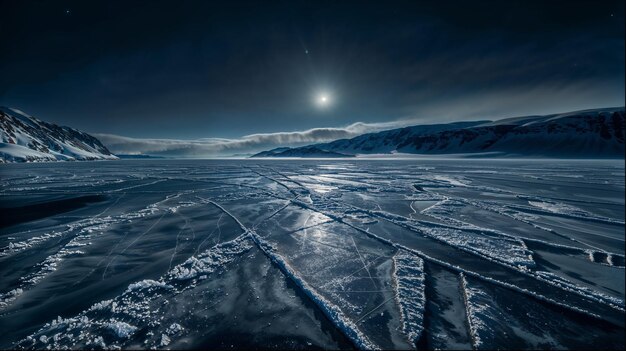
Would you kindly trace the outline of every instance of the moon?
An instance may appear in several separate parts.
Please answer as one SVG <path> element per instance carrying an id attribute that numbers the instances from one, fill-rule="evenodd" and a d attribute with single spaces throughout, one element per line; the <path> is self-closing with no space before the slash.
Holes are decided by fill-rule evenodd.
<path id="1" fill-rule="evenodd" d="M 315 99 L 315 102 L 318 107 L 323 108 L 328 107 L 332 102 L 332 100 L 330 94 L 325 92 L 321 92 L 320 94 L 319 92 Z"/>

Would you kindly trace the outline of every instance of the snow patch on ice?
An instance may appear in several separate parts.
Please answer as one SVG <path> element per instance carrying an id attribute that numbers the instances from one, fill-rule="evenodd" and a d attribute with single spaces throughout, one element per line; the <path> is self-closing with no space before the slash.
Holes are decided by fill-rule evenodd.
<path id="1" fill-rule="evenodd" d="M 541 214 L 551 214 L 574 219 L 591 221 L 605 223 L 623 225 L 626 223 L 622 220 L 606 217 L 593 214 L 587 211 L 571 205 L 559 202 L 545 200 L 539 201 L 528 200 L 529 206 L 513 204 L 506 206 L 509 208 L 525 211 L 535 212 Z"/>
<path id="2" fill-rule="evenodd" d="M 248 250 L 252 247 L 249 241 L 245 236 L 241 236 L 233 240 L 219 245 L 219 250 L 211 250 L 196 257 L 192 256 L 184 262 L 173 268 L 168 274 L 171 279 L 181 281 L 197 278 L 200 276 L 212 273 L 216 270 Z"/>
<path id="3" fill-rule="evenodd" d="M 120 338 L 125 339 L 129 337 L 133 334 L 134 334 L 137 329 L 138 328 L 127 323 L 121 321 L 117 321 L 112 319 L 110 323 L 107 326 L 107 328 L 114 332 L 117 337 Z"/>
<path id="4" fill-rule="evenodd" d="M 167 296 L 177 294 L 195 287 L 196 281 L 192 280 L 190 272 L 209 274 L 222 269 L 252 247 L 249 235 L 243 234 L 232 240 L 218 245 L 205 251 L 194 260 L 190 259 L 172 269 L 158 280 L 145 280 L 130 284 L 122 294 L 112 299 L 99 302 L 74 317 L 64 319 L 60 317 L 43 326 L 40 330 L 15 344 L 22 348 L 42 348 L 41 337 L 46 336 L 47 346 L 54 349 L 71 348 L 83 348 L 92 346 L 113 348 L 118 347 L 124 348 L 125 343 L 139 328 L 155 335 L 162 334 L 166 337 L 143 345 L 147 347 L 168 346 L 174 337 L 181 335 L 185 329 L 177 323 L 172 323 L 169 327 L 161 326 L 162 313 L 160 309 L 154 309 L 153 302 L 167 294 Z M 116 335 L 117 339 L 105 346 L 102 336 L 105 331 Z M 189 279 L 179 280 L 181 272 Z M 52 332 L 59 335 L 53 339 L 49 337 Z"/>
<path id="5" fill-rule="evenodd" d="M 543 271 L 538 271 L 533 273 L 540 279 L 564 290 L 573 292 L 590 299 L 607 305 L 623 312 L 625 311 L 625 301 L 619 298 L 607 295 L 603 293 L 587 287 L 577 285 L 551 272 Z"/>
<path id="6" fill-rule="evenodd" d="M 149 289 L 158 288 L 169 289 L 173 289 L 173 287 L 160 281 L 151 280 L 147 279 L 149 280 L 145 280 L 129 285 L 126 291 L 127 292 L 129 292 L 137 290 Z"/>
<path id="7" fill-rule="evenodd" d="M 467 187 L 471 182 L 468 180 L 462 177 L 453 177 L 445 175 L 436 175 L 431 178 L 434 180 L 442 182 L 449 184 L 453 186 L 462 187 Z"/>
<path id="8" fill-rule="evenodd" d="M 491 297 L 483 291 L 474 287 L 470 287 L 464 274 L 460 272 L 460 278 L 461 288 L 465 303 L 467 319 L 474 349 L 479 349 L 493 331 L 489 326 L 494 321 L 492 321 L 494 313 L 490 307 Z"/>
<path id="9" fill-rule="evenodd" d="M 399 250 L 393 257 L 394 268 L 393 277 L 396 288 L 396 300 L 400 308 L 403 332 L 414 346 L 420 337 L 424 328 L 425 288 L 425 282 L 424 263 L 422 259 L 403 250 Z"/>

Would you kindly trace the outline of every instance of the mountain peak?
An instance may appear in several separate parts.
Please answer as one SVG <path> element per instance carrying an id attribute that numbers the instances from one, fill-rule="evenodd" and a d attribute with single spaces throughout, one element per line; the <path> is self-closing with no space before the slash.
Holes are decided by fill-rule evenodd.
<path id="1" fill-rule="evenodd" d="M 84 132 L 68 127 L 64 127 L 42 121 L 17 109 L 3 106 L 0 109 L 0 162 L 22 162 L 55 161 L 65 160 L 69 161 L 82 160 L 117 159 L 98 139 Z"/>

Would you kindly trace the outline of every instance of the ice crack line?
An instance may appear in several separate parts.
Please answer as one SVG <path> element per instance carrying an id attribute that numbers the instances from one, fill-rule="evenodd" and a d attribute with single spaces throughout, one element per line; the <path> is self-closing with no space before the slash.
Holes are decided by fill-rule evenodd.
<path id="1" fill-rule="evenodd" d="M 349 339 L 353 342 L 355 346 L 361 349 L 378 349 L 378 347 L 367 338 L 347 316 L 337 307 L 320 294 L 304 280 L 300 276 L 276 251 L 274 247 L 263 239 L 253 231 L 247 228 L 233 215 L 219 204 L 209 199 L 204 199 L 208 202 L 219 208 L 236 222 L 244 232 L 248 234 L 258 248 L 288 277 L 302 290 L 335 325 Z"/>
<path id="2" fill-rule="evenodd" d="M 570 306 L 544 296 L 502 281 L 483 276 L 479 274 L 431 257 L 417 251 L 378 236 L 370 232 L 357 227 L 330 213 L 326 213 L 299 201 L 292 201 L 302 207 L 307 208 L 325 215 L 339 222 L 349 226 L 362 233 L 376 239 L 381 242 L 394 247 L 412 252 L 424 259 L 429 261 L 434 262 L 449 268 L 454 269 L 458 272 L 463 272 L 469 275 L 475 276 L 483 280 L 523 293 L 540 300 L 552 303 L 558 306 L 566 308 L 570 310 L 586 314 L 596 318 L 600 318 L 598 315 L 574 306 Z M 624 308 L 613 303 L 600 298 L 596 298 L 586 293 L 564 286 L 560 284 L 552 283 L 545 278 L 536 276 L 528 272 L 525 272 L 515 269 L 515 267 L 500 263 L 504 267 L 508 268 L 541 282 L 546 283 L 567 292 L 573 293 L 583 298 L 604 304 L 623 313 Z"/>

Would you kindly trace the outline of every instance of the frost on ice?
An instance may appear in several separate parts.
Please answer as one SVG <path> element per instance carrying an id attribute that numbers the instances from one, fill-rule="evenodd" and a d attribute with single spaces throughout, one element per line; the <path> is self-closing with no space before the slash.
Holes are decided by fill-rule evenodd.
<path id="1" fill-rule="evenodd" d="M 44 164 L 3 169 L 0 192 L 7 200 L 37 193 L 38 201 L 74 196 L 78 192 L 101 194 L 105 200 L 71 211 L 1 229 L 0 238 L 0 324 L 6 336 L 0 340 L 0 348 L 163 348 L 194 347 L 225 333 L 256 334 L 255 342 L 290 341 L 280 347 L 409 349 L 432 344 L 433 339 L 446 340 L 448 331 L 433 328 L 453 323 L 449 330 L 462 330 L 476 348 L 507 348 L 506 339 L 495 337 L 502 330 L 536 348 L 569 348 L 568 339 L 558 337 L 585 325 L 574 346 L 624 349 L 624 235 L 623 164 L 560 161 L 558 165 L 517 161 L 494 163 L 488 160 L 404 162 L 355 160 L 266 161 L 178 161 L 175 166 L 164 161 L 87 164 L 63 168 Z M 439 288 L 454 285 L 447 297 L 461 309 L 455 319 L 437 314 L 445 299 L 425 300 Z M 542 312 L 549 326 L 538 331 L 525 322 L 527 310 Z M 525 297 L 524 310 L 504 299 L 492 304 L 500 293 Z M 262 309 L 254 322 L 235 312 L 243 305 Z M 81 312 L 66 313 L 67 295 Z M 215 328 L 222 324 L 225 315 L 233 316 L 226 329 Z M 257 288 L 272 279 L 268 292 Z M 506 314 L 518 317 L 515 329 Z M 239 346 L 236 339 L 225 344 Z"/>
<path id="2" fill-rule="evenodd" d="M 411 343 L 416 344 L 421 335 L 423 329 L 425 298 L 425 282 L 424 263 L 422 259 L 412 254 L 405 252 L 399 251 L 393 256 L 394 268 L 394 277 L 397 291 L 396 296 L 397 302 L 401 310 L 403 331 Z"/>

